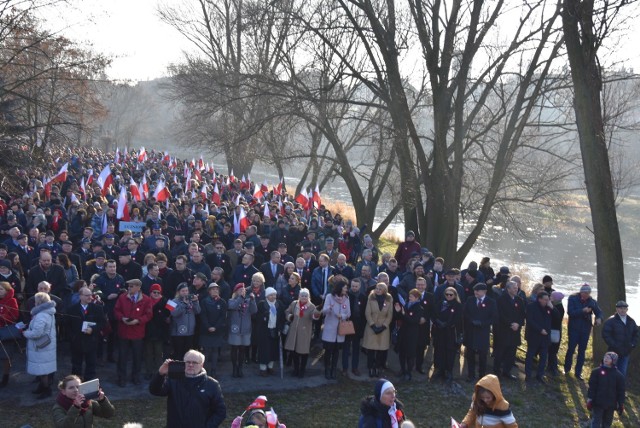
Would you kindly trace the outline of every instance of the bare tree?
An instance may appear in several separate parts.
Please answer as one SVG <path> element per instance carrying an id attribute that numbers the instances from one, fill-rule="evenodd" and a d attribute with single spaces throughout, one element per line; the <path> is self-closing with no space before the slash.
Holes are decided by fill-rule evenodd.
<path id="1" fill-rule="evenodd" d="M 596 254 L 598 291 L 599 302 L 605 313 L 613 313 L 615 306 L 615 302 L 625 298 L 624 264 L 614 196 L 613 182 L 609 160 L 601 96 L 603 83 L 602 72 L 598 59 L 598 50 L 623 12 L 623 8 L 629 1 L 563 0 L 562 20 L 567 54 L 571 70 L 574 92 L 574 106 L 584 171 L 585 181 L 591 212 Z M 598 358 L 605 349 L 604 342 L 596 334 L 594 342 L 594 358 Z"/>

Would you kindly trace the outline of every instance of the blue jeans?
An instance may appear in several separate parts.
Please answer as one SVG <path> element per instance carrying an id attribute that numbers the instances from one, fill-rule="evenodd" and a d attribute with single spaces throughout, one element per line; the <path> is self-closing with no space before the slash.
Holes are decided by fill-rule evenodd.
<path id="1" fill-rule="evenodd" d="M 351 355 L 351 366 L 352 370 L 357 370 L 359 365 L 360 351 L 360 338 L 356 337 L 356 335 L 350 335 L 345 338 L 345 342 L 343 347 L 342 356 L 342 366 L 343 370 L 348 370 L 349 366 L 349 358 Z"/>
<path id="2" fill-rule="evenodd" d="M 567 351 L 564 364 L 564 370 L 567 374 L 571 369 L 574 354 L 576 346 L 578 347 L 575 369 L 575 375 L 580 377 L 585 359 L 585 354 L 591 331 L 590 329 L 587 331 L 575 331 L 569 330 L 569 338 Z"/>
<path id="3" fill-rule="evenodd" d="M 629 361 L 629 356 L 621 357 L 620 355 L 619 357 L 616 365 L 618 370 L 626 377 Z"/>
<path id="4" fill-rule="evenodd" d="M 526 378 L 531 380 L 533 371 L 533 360 L 536 355 L 539 355 L 539 359 L 538 364 L 536 377 L 540 378 L 544 376 L 545 369 L 547 361 L 548 349 L 548 344 L 540 344 L 536 347 L 528 346 L 525 361 L 525 370 Z"/>

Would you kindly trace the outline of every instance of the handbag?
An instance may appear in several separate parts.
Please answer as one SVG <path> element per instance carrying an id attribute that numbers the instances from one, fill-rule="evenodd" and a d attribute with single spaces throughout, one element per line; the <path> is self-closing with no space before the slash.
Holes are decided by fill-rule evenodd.
<path id="1" fill-rule="evenodd" d="M 44 348 L 51 344 L 51 339 L 50 334 L 53 327 L 55 323 L 55 320 L 52 315 L 52 322 L 50 328 L 49 333 L 43 335 L 35 339 L 34 340 L 34 344 L 36 348 L 36 350 L 39 350 Z"/>
<path id="2" fill-rule="evenodd" d="M 285 336 L 287 335 L 290 329 L 290 323 L 285 323 L 282 329 L 281 334 Z"/>
<path id="3" fill-rule="evenodd" d="M 551 343 L 560 343 L 560 330 L 551 329 L 550 332 L 550 339 Z"/>
<path id="4" fill-rule="evenodd" d="M 350 335 L 355 334 L 355 328 L 353 322 L 350 320 L 342 320 L 339 322 L 338 329 L 338 334 L 342 336 Z"/>

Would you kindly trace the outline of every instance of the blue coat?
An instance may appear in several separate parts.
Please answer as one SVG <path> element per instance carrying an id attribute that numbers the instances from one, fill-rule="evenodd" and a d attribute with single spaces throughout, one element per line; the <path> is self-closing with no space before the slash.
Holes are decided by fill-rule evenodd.
<path id="1" fill-rule="evenodd" d="M 590 297 L 586 301 L 582 302 L 580 298 L 580 294 L 577 293 L 570 296 L 568 300 L 568 306 L 567 313 L 569 318 L 568 327 L 569 333 L 590 333 L 593 323 L 592 314 L 598 318 L 602 319 L 602 312 L 598 305 L 596 300 Z M 584 313 L 583 309 L 589 307 L 593 310 L 589 313 Z"/>

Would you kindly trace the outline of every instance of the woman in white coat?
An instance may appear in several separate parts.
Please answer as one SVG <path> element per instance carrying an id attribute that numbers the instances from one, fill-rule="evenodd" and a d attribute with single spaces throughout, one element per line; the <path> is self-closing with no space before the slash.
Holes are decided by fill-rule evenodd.
<path id="1" fill-rule="evenodd" d="M 56 312 L 55 304 L 47 293 L 40 292 L 35 295 L 35 306 L 31 311 L 32 318 L 27 329 L 22 332 L 27 341 L 27 372 L 38 377 L 40 382 L 38 388 L 33 392 L 40 395 L 36 398 L 41 399 L 50 397 L 52 393 L 50 382 L 50 375 L 57 371 L 56 346 L 56 328 L 54 316 Z"/>

